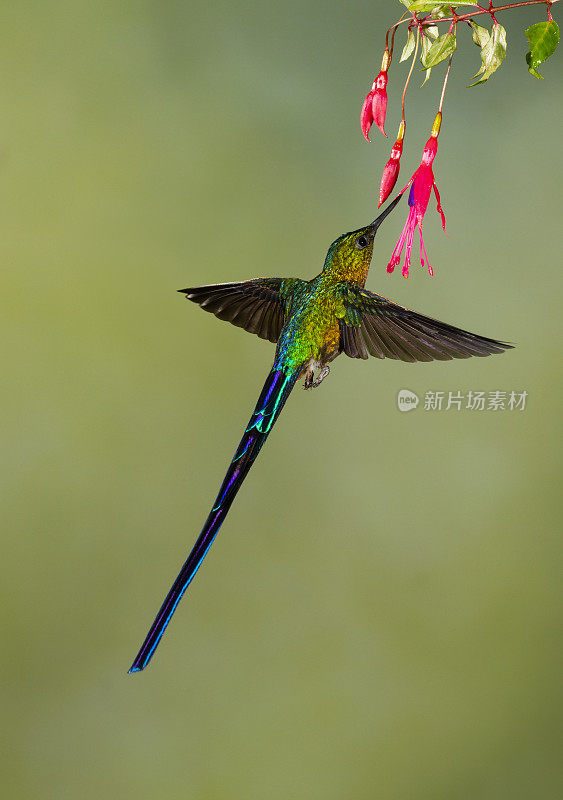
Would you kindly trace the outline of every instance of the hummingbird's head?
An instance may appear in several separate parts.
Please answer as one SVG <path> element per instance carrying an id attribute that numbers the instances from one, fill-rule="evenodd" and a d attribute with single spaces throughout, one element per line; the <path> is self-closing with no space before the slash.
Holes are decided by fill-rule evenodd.
<path id="1" fill-rule="evenodd" d="M 395 207 L 403 195 L 399 194 L 375 220 L 363 228 L 341 235 L 330 247 L 325 260 L 324 271 L 331 271 L 341 280 L 351 281 L 363 284 L 365 282 L 373 254 L 374 240 L 377 230 L 385 218 Z"/>

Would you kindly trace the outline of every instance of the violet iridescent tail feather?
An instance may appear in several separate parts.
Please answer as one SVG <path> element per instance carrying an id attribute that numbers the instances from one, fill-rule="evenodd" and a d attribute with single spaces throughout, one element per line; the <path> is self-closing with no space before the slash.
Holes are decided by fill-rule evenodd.
<path id="1" fill-rule="evenodd" d="M 200 535 L 164 601 L 128 673 L 140 672 L 148 665 L 173 614 L 184 593 L 195 575 L 220 528 L 239 489 L 249 471 L 295 384 L 300 372 L 300 368 L 288 374 L 281 370 L 273 369 L 268 376 L 248 425 L 227 472 L 214 504 Z"/>

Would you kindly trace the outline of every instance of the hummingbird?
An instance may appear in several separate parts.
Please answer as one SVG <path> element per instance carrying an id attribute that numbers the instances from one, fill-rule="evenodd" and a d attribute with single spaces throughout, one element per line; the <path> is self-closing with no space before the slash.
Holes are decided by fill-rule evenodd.
<path id="1" fill-rule="evenodd" d="M 410 310 L 366 289 L 365 285 L 373 253 L 375 235 L 382 222 L 402 198 L 400 193 L 375 220 L 365 227 L 341 235 L 329 247 L 322 270 L 312 281 L 293 278 L 262 278 L 183 289 L 186 298 L 214 315 L 276 344 L 274 361 L 254 410 L 201 532 L 164 601 L 129 671 L 135 673 L 147 667 L 183 595 L 199 568 L 226 517 L 232 503 L 298 379 L 304 377 L 304 389 L 317 388 L 329 374 L 331 362 L 342 353 L 355 359 L 387 358 L 410 362 L 445 360 L 501 353 L 513 345 L 468 332 Z"/>

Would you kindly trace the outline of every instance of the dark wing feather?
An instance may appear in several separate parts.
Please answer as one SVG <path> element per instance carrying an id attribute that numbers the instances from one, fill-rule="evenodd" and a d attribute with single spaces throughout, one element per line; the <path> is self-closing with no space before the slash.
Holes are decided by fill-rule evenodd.
<path id="1" fill-rule="evenodd" d="M 380 358 L 390 358 L 412 363 L 420 361 L 445 360 L 475 356 L 481 357 L 511 349 L 512 345 L 486 337 L 480 336 L 428 317 L 400 306 L 375 293 L 346 286 L 342 291 L 342 298 L 346 314 L 340 321 L 341 340 L 340 345 L 341 351 L 353 358 L 367 358 L 368 354 Z"/>
<path id="2" fill-rule="evenodd" d="M 218 317 L 274 343 L 278 340 L 285 317 L 288 293 L 295 279 L 265 278 L 233 283 L 225 283 L 191 288 L 180 290 L 187 298 Z"/>

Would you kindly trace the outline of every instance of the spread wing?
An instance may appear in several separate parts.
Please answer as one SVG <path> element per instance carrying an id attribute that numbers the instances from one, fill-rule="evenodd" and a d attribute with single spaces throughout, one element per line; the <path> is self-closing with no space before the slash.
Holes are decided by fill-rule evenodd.
<path id="1" fill-rule="evenodd" d="M 267 278 L 260 278 L 242 282 L 217 284 L 180 290 L 186 297 L 221 319 L 229 322 L 274 343 L 278 340 L 295 285 L 305 283 L 297 279 Z"/>
<path id="2" fill-rule="evenodd" d="M 489 338 L 477 335 L 402 307 L 377 294 L 364 290 L 345 287 L 342 291 L 342 298 L 345 315 L 340 321 L 340 349 L 350 357 L 366 359 L 371 355 L 380 358 L 389 358 L 410 362 L 444 360 L 477 356 L 481 357 L 511 349 L 512 345 Z"/>

